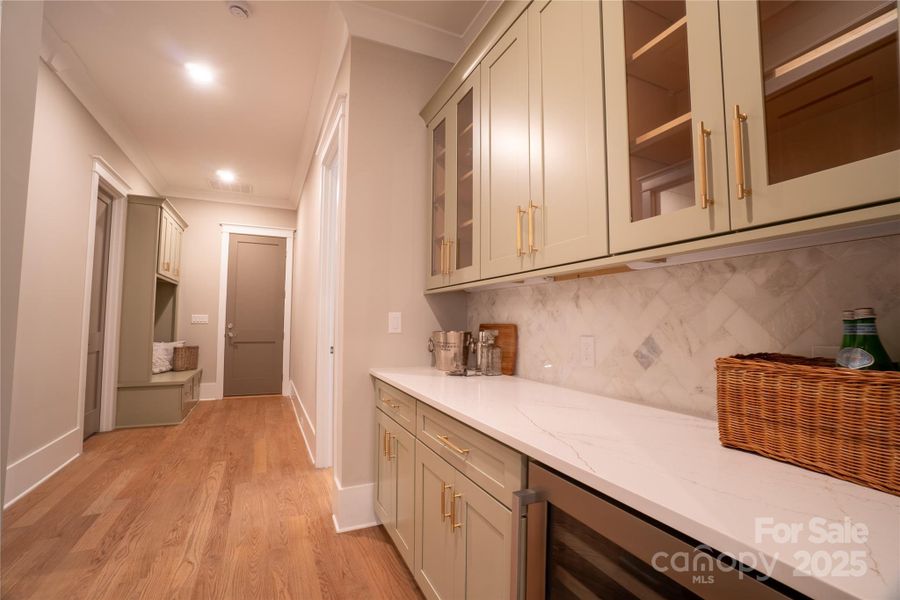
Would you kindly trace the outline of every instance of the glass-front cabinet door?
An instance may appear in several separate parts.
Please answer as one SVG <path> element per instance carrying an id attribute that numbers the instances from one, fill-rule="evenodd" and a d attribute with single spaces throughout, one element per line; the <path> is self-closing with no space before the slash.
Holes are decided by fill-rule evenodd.
<path id="1" fill-rule="evenodd" d="M 432 122 L 429 129 L 431 164 L 430 257 L 428 280 L 428 289 L 476 280 L 480 273 L 479 248 L 480 244 L 480 132 L 479 69 L 477 67 Z"/>
<path id="2" fill-rule="evenodd" d="M 729 139 L 733 228 L 744 228 L 893 199 L 900 196 L 900 103 L 897 1 L 878 0 L 811 1 L 765 0 L 758 2 L 720 2 L 726 111 L 733 134 Z"/>
<path id="3" fill-rule="evenodd" d="M 480 273 L 480 121 L 479 117 L 480 111 L 479 86 L 480 70 L 477 66 L 451 100 L 450 109 L 453 119 L 454 150 L 452 158 L 455 162 L 454 177 L 454 200 L 451 204 L 449 227 L 452 232 L 448 254 L 450 258 L 449 271 L 450 284 L 462 283 L 477 280 Z"/>
<path id="4" fill-rule="evenodd" d="M 610 250 L 615 253 L 711 235 L 730 230 L 726 174 L 725 123 L 723 110 L 718 12 L 718 3 L 696 0 L 628 0 L 603 3 L 604 66 L 606 72 Z"/>
<path id="5" fill-rule="evenodd" d="M 431 173 L 430 206 L 429 220 L 430 256 L 427 286 L 430 289 L 446 285 L 448 277 L 447 256 L 449 237 L 447 227 L 448 176 L 447 171 L 447 137 L 448 121 L 445 108 L 436 116 L 429 128 Z"/>

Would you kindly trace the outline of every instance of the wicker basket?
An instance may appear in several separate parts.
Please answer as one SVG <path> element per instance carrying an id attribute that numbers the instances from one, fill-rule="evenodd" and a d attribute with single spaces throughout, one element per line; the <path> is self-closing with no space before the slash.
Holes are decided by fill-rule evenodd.
<path id="1" fill-rule="evenodd" d="M 199 346 L 184 346 L 173 348 L 173 371 L 184 371 L 197 369 L 198 365 Z"/>
<path id="2" fill-rule="evenodd" d="M 718 425 L 720 440 L 724 446 L 746 450 L 900 496 L 900 372 L 859 371 L 835 367 L 833 360 L 774 354 L 752 354 L 721 358 L 716 361 Z"/>

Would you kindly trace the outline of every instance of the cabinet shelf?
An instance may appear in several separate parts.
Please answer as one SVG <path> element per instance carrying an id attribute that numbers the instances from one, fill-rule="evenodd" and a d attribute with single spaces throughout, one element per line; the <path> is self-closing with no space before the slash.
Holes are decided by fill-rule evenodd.
<path id="1" fill-rule="evenodd" d="M 814 47 L 806 52 L 773 68 L 765 74 L 765 91 L 768 96 L 810 75 L 820 73 L 856 52 L 879 43 L 896 34 L 897 30 L 898 9 L 895 8 L 887 12 L 880 14 L 837 37 Z"/>
<path id="2" fill-rule="evenodd" d="M 682 17 L 665 30 L 636 51 L 631 55 L 627 65 L 627 74 L 671 91 L 679 91 L 688 87 L 689 83 L 689 71 L 688 62 L 686 17 Z"/>
<path id="3" fill-rule="evenodd" d="M 690 156 L 691 142 L 690 134 L 691 118 L 692 113 L 688 112 L 658 127 L 635 138 L 630 150 L 631 154 L 659 162 L 669 164 L 683 160 Z M 683 148 L 687 147 L 689 153 L 686 157 Z"/>
<path id="4" fill-rule="evenodd" d="M 470 227 L 474 224 L 474 220 L 471 218 L 466 220 L 459 223 L 458 226 L 461 229 L 468 227 Z"/>
<path id="5" fill-rule="evenodd" d="M 472 177 L 473 173 L 473 169 L 467 170 L 464 174 L 459 177 L 459 181 L 461 182 L 466 180 Z"/>
<path id="6" fill-rule="evenodd" d="M 462 138 L 465 135 L 472 130 L 474 126 L 474 122 L 470 122 L 464 129 L 459 132 L 458 137 Z"/>

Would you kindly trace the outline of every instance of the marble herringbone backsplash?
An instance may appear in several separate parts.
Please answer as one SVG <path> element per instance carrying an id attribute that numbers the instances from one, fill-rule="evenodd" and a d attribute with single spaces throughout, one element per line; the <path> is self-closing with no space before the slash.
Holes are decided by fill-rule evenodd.
<path id="1" fill-rule="evenodd" d="M 881 339 L 893 360 L 900 358 L 900 235 L 882 238 L 554 283 L 472 293 L 468 303 L 468 328 L 473 331 L 482 322 L 516 323 L 519 335 L 517 375 L 530 379 L 708 417 L 715 418 L 715 358 L 732 354 L 771 351 L 811 356 L 816 346 L 837 346 L 841 337 L 841 309 L 874 306 Z M 582 335 L 594 335 L 596 360 L 593 368 L 580 367 L 579 344 Z"/>

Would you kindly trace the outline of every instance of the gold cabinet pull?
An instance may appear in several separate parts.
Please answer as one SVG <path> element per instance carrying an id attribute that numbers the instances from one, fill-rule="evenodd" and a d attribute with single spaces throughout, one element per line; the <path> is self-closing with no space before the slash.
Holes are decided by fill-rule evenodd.
<path id="1" fill-rule="evenodd" d="M 384 456 L 388 456 L 389 452 L 388 451 L 388 439 L 389 433 L 385 430 L 383 437 L 383 454 Z"/>
<path id="2" fill-rule="evenodd" d="M 707 142 L 712 132 L 704 126 L 704 121 L 699 121 L 698 141 L 700 177 L 700 193 L 701 209 L 707 209 L 712 202 L 709 195 L 708 182 L 707 147 Z"/>
<path id="3" fill-rule="evenodd" d="M 168 271 L 170 268 L 170 263 L 168 262 L 164 262 L 163 265 L 163 269 L 164 271 Z"/>
<path id="4" fill-rule="evenodd" d="M 392 409 L 400 409 L 402 405 L 391 403 L 388 398 L 382 397 L 381 402 L 386 405 Z"/>
<path id="5" fill-rule="evenodd" d="M 452 249 L 455 242 L 451 240 L 447 242 L 447 275 L 451 274 L 453 270 L 452 264 Z"/>
<path id="6" fill-rule="evenodd" d="M 451 495 L 450 515 L 451 531 L 458 529 L 462 527 L 462 521 L 457 522 L 457 517 L 458 517 L 456 509 L 457 500 L 463 497 L 461 493 L 455 493 Z"/>
<path id="7" fill-rule="evenodd" d="M 542 207 L 538 207 L 533 202 L 529 201 L 528 210 L 528 233 L 529 247 L 528 254 L 535 254 L 539 249 L 535 244 L 535 231 L 534 212 Z"/>
<path id="8" fill-rule="evenodd" d="M 519 257 L 526 254 L 523 250 L 522 227 L 521 217 L 527 212 L 519 206 L 516 206 L 516 256 Z"/>
<path id="9" fill-rule="evenodd" d="M 388 434 L 388 453 L 387 457 L 389 461 L 396 459 L 397 455 L 393 453 L 393 443 L 396 438 L 389 433 Z"/>
<path id="10" fill-rule="evenodd" d="M 445 276 L 446 272 L 445 262 L 446 248 L 446 241 L 442 240 L 441 244 L 440 255 L 440 274 Z"/>
<path id="11" fill-rule="evenodd" d="M 462 455 L 466 455 L 470 452 L 470 448 L 461 448 L 457 446 L 451 441 L 447 435 L 438 435 L 437 438 L 447 447 Z"/>
<path id="12" fill-rule="evenodd" d="M 735 105 L 734 110 L 733 122 L 734 132 L 735 160 L 736 181 L 737 189 L 737 199 L 743 199 L 751 194 L 751 189 L 745 185 L 744 161 L 743 150 L 743 124 L 748 118 L 747 114 L 740 112 L 740 105 Z"/>
<path id="13" fill-rule="evenodd" d="M 441 504 L 440 509 L 441 519 L 443 523 L 448 517 L 451 517 L 452 511 L 452 507 L 450 512 L 445 513 L 446 501 L 446 491 L 452 489 L 452 485 L 441 482 L 441 496 L 440 500 Z"/>

